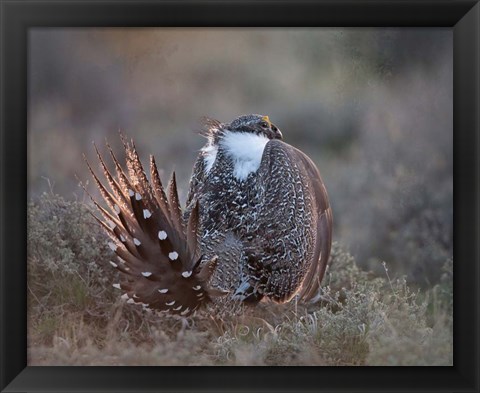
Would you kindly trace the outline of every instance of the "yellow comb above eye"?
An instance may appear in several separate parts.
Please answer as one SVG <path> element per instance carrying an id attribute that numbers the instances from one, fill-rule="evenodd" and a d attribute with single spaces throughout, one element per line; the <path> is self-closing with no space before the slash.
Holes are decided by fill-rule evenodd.
<path id="1" fill-rule="evenodd" d="M 271 123 L 268 116 L 264 116 L 263 115 L 262 120 L 266 121 L 269 125 L 270 127 L 271 125 Z"/>

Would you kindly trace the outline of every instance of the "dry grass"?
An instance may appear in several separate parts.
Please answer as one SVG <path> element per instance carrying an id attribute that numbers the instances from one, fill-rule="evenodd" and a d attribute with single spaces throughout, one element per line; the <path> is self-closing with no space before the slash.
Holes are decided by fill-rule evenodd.
<path id="1" fill-rule="evenodd" d="M 387 263 L 380 278 L 359 269 L 352 256 L 334 244 L 331 266 L 326 276 L 321 297 L 315 304 L 305 305 L 292 303 L 285 305 L 264 303 L 238 317 L 220 319 L 205 312 L 184 320 L 147 313 L 120 300 L 112 285 L 116 274 L 108 263 L 112 256 L 103 234 L 88 214 L 84 203 L 70 202 L 50 193 L 29 204 L 28 269 L 29 365 L 452 365 L 452 259 L 445 264 L 440 284 L 430 289 L 415 291 L 408 286 L 404 279 L 391 279 Z"/>

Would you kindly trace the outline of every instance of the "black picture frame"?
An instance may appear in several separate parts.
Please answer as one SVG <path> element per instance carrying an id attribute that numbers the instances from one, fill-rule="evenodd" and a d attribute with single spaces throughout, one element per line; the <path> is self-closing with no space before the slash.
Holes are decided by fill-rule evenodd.
<path id="1" fill-rule="evenodd" d="M 3 392 L 90 391 L 100 392 L 179 391 L 231 392 L 340 391 L 443 391 L 479 392 L 479 255 L 478 251 L 479 203 L 479 68 L 480 6 L 477 1 L 464 0 L 370 1 L 206 1 L 35 1 L 1 0 L 1 113 L 0 206 L 1 296 L 0 387 Z M 454 35 L 454 146 L 454 365 L 450 367 L 315 367 L 261 368 L 239 367 L 27 367 L 26 295 L 27 121 L 27 32 L 29 27 L 59 27 L 118 26 L 356 26 L 420 26 L 452 27 Z"/>

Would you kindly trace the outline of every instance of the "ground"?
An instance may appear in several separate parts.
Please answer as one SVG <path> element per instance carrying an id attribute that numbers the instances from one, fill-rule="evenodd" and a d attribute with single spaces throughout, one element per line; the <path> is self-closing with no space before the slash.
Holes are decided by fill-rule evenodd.
<path id="1" fill-rule="evenodd" d="M 353 257 L 338 244 L 334 242 L 331 259 L 323 284 L 321 298 L 317 303 L 306 305 L 293 302 L 282 305 L 263 303 L 239 316 L 224 319 L 203 311 L 191 318 L 181 320 L 152 314 L 121 300 L 118 290 L 112 287 L 117 275 L 108 262 L 113 257 L 103 234 L 88 212 L 89 206 L 83 202 L 71 202 L 53 194 L 46 194 L 29 204 L 28 259 L 28 351 L 29 365 L 393 365 L 453 365 L 452 310 L 452 259 L 446 260 L 438 283 L 428 288 L 416 289 L 402 277 L 392 277 L 388 262 L 382 263 L 382 274 L 375 274 L 360 269 Z"/>

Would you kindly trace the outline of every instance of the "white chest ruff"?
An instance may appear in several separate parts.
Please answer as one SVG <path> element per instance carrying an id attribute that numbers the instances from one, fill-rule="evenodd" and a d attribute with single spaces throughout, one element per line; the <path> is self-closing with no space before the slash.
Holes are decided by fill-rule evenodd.
<path id="1" fill-rule="evenodd" d="M 260 165 L 264 149 L 269 140 L 267 137 L 250 133 L 236 132 L 227 132 L 219 142 L 220 146 L 233 163 L 233 174 L 236 179 L 242 181 L 246 179 L 250 173 L 257 171 Z M 210 171 L 215 161 L 219 149 L 215 146 L 208 146 L 202 150 L 205 154 L 204 158 L 206 166 L 205 168 L 206 174 Z"/>
<path id="2" fill-rule="evenodd" d="M 218 147 L 214 145 L 208 145 L 201 149 L 204 155 L 203 157 L 204 159 L 205 167 L 204 169 L 206 174 L 208 174 L 213 166 L 214 162 L 215 162 L 218 150 Z"/>

